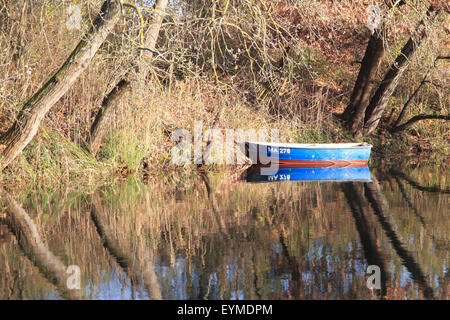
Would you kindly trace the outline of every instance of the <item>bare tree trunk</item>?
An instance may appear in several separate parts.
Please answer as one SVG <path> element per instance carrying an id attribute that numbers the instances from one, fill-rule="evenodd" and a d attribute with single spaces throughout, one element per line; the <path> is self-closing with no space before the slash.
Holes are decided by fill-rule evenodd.
<path id="1" fill-rule="evenodd" d="M 131 74 L 127 73 L 104 98 L 90 130 L 90 135 L 88 138 L 88 147 L 91 154 L 96 155 L 99 149 L 115 109 L 116 109 L 120 100 L 123 95 L 131 90 L 131 81 L 130 83 Z M 150 27 L 146 30 L 145 41 L 145 50 L 142 58 L 143 60 L 138 64 L 139 76 L 141 80 L 145 80 L 149 72 L 148 63 L 145 63 L 145 60 L 151 58 L 154 51 L 163 19 L 165 15 L 164 11 L 166 10 L 168 4 L 168 0 L 157 0 L 155 4 L 154 13 Z"/>
<path id="2" fill-rule="evenodd" d="M 66 272 L 67 268 L 60 259 L 49 250 L 41 238 L 37 228 L 33 221 L 21 206 L 3 188 L 2 200 L 5 202 L 8 214 L 5 220 L 7 224 L 16 237 L 20 246 L 26 255 L 39 269 L 42 273 L 51 283 L 55 285 L 62 294 L 64 298 L 74 299 L 78 299 L 82 298 L 81 291 L 76 289 L 68 290 L 67 283 L 70 274 Z"/>
<path id="3" fill-rule="evenodd" d="M 153 57 L 153 53 L 155 50 L 157 41 L 162 24 L 168 4 L 168 0 L 156 0 L 154 11 L 151 22 L 148 29 L 146 30 L 145 39 L 145 49 L 149 49 L 143 51 L 142 61 L 139 65 L 139 74 L 140 78 L 145 80 L 147 78 L 149 71 L 149 63 Z"/>
<path id="4" fill-rule="evenodd" d="M 103 3 L 101 10 L 89 32 L 85 36 L 78 44 L 61 68 L 45 83 L 43 87 L 28 100 L 24 105 L 15 122 L 5 135 L 1 137 L 0 142 L 6 144 L 6 148 L 3 152 L 3 157 L 0 164 L 0 171 L 10 164 L 22 151 L 34 137 L 42 120 L 51 108 L 69 89 L 89 64 L 99 48 L 120 18 L 120 0 L 108 0 Z"/>
<path id="5" fill-rule="evenodd" d="M 90 135 L 88 138 L 87 145 L 91 154 L 95 156 L 99 149 L 104 135 L 110 123 L 110 120 L 113 114 L 114 110 L 114 106 L 117 106 L 122 96 L 126 93 L 131 90 L 131 83 L 126 74 L 127 78 L 121 79 L 111 91 L 105 96 L 103 100 L 100 108 L 98 112 L 90 129 Z"/>
<path id="6" fill-rule="evenodd" d="M 388 72 L 372 98 L 369 105 L 366 110 L 363 130 L 357 131 L 355 137 L 365 136 L 371 133 L 377 126 L 386 107 L 388 102 L 399 82 L 404 72 L 409 65 L 414 55 L 428 33 L 423 19 L 419 24 L 420 31 L 417 41 L 412 36 L 404 46 L 395 61 L 391 66 Z M 428 9 L 426 14 L 429 20 L 431 25 L 440 10 L 435 10 L 432 4 Z"/>
<path id="7" fill-rule="evenodd" d="M 369 104 L 371 95 L 376 83 L 376 76 L 384 55 L 384 44 L 382 30 L 378 30 L 370 37 L 361 66 L 353 91 L 349 104 L 343 113 L 343 117 L 347 124 L 350 131 L 354 134 L 363 128 L 364 117 L 366 109 Z"/>

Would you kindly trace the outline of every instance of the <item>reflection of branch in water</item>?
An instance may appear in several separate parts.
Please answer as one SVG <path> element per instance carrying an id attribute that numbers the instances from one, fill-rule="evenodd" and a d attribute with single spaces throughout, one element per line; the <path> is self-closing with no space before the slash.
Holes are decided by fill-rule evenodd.
<path id="1" fill-rule="evenodd" d="M 227 228 L 224 218 L 220 211 L 215 194 L 211 186 L 211 182 L 209 177 L 207 173 L 202 168 L 198 168 L 199 174 L 205 185 L 209 201 L 210 201 L 214 219 L 216 224 L 219 228 L 219 232 L 214 235 L 219 238 L 219 241 L 225 242 L 230 239 Z M 262 299 L 263 288 L 257 283 L 259 282 L 257 266 L 258 263 L 254 261 L 258 258 L 252 247 L 250 247 L 248 253 L 251 258 L 249 259 L 251 262 L 251 268 L 253 275 L 254 292 L 252 292 L 258 299 Z M 202 273 L 201 271 L 200 278 L 200 298 L 206 298 L 209 294 L 209 280 L 213 271 L 210 267 L 206 266 Z M 250 297 L 250 299 L 254 299 L 254 297 Z"/>
<path id="2" fill-rule="evenodd" d="M 71 274 L 66 273 L 67 268 L 60 259 L 56 256 L 47 248 L 40 235 L 36 226 L 32 220 L 22 207 L 3 189 L 2 198 L 6 205 L 8 214 L 2 219 L 8 226 L 15 235 L 20 246 L 28 258 L 37 266 L 40 271 L 49 281 L 55 285 L 65 299 L 81 299 L 81 291 L 76 289 L 69 290 L 67 286 L 67 281 Z"/>
<path id="3" fill-rule="evenodd" d="M 382 299 L 386 294 L 386 282 L 389 277 L 388 276 L 387 269 L 385 265 L 385 259 L 376 242 L 376 233 L 374 229 L 373 223 L 370 223 L 369 219 L 364 212 L 364 208 L 367 207 L 367 202 L 363 203 L 364 197 L 362 191 L 355 182 L 343 183 L 343 191 L 349 205 L 355 221 L 356 228 L 359 234 L 361 242 L 368 265 L 376 265 L 380 267 L 381 273 L 381 288 L 380 293 Z"/>
<path id="4" fill-rule="evenodd" d="M 403 243 L 401 236 L 398 232 L 397 227 L 391 213 L 387 202 L 375 177 L 372 177 L 372 182 L 366 183 L 364 185 L 366 195 L 380 223 L 391 242 L 395 250 L 401 259 L 403 264 L 411 274 L 413 279 L 418 283 L 426 299 L 434 299 L 432 288 L 428 286 L 425 276 L 420 266 L 416 261 L 412 253 L 406 249 L 406 247 Z"/>
<path id="5" fill-rule="evenodd" d="M 253 275 L 253 283 L 254 293 L 258 299 L 259 300 L 263 299 L 263 289 L 259 285 L 259 281 L 257 265 L 258 261 L 256 261 L 257 259 L 257 255 L 253 247 L 250 248 L 251 252 L 251 260 L 250 258 L 251 264 L 251 268 Z M 252 297 L 251 296 L 250 300 L 257 300 Z"/>
<path id="6" fill-rule="evenodd" d="M 139 274 L 142 273 L 142 279 L 143 283 L 146 288 L 149 298 L 154 300 L 158 300 L 162 299 L 162 296 L 159 284 L 153 268 L 153 263 L 151 257 L 146 255 L 143 259 L 145 267 L 144 271 L 141 272 L 138 262 L 132 255 L 125 252 L 109 227 L 105 218 L 106 214 L 105 213 L 100 199 L 97 193 L 94 193 L 92 197 L 92 204 L 91 217 L 101 238 L 102 238 L 104 246 L 116 260 L 117 262 L 127 274 L 132 282 L 137 281 Z"/>
<path id="7" fill-rule="evenodd" d="M 205 171 L 200 171 L 199 169 L 200 176 L 204 182 L 207 191 L 208 197 L 211 203 L 212 211 L 213 211 L 215 220 L 219 227 L 222 234 L 226 236 L 226 226 L 222 216 L 219 209 L 215 195 L 211 187 L 210 179 Z"/>
<path id="8" fill-rule="evenodd" d="M 389 172 L 395 177 L 399 177 L 404 180 L 408 182 L 411 186 L 419 190 L 428 192 L 437 193 L 442 193 L 446 194 L 450 193 L 450 189 L 441 189 L 438 187 L 432 187 L 422 186 L 420 185 L 411 178 L 402 172 L 398 171 L 392 168 Z"/>
<path id="9" fill-rule="evenodd" d="M 412 209 L 414 214 L 417 216 L 421 223 L 424 228 L 426 227 L 425 219 L 424 218 L 418 211 L 416 207 L 408 196 L 405 189 L 404 190 L 404 186 L 400 180 L 397 176 L 393 176 L 396 181 L 398 185 L 402 195 L 404 199 L 407 203 L 408 207 Z M 432 239 L 435 243 L 440 244 L 442 244 L 448 246 L 448 241 L 444 240 L 445 239 L 440 239 L 434 236 L 430 230 L 425 230 L 425 234 Z"/>
<path id="10" fill-rule="evenodd" d="M 292 270 L 292 284 L 290 287 L 292 290 L 291 294 L 294 297 L 300 298 L 301 287 L 301 283 L 300 266 L 295 257 L 290 255 L 287 246 L 285 242 L 284 236 L 280 233 L 280 242 L 282 249 L 283 256 L 285 257 L 289 266 Z"/>
<path id="11" fill-rule="evenodd" d="M 211 186 L 211 182 L 207 172 L 200 167 L 197 168 L 199 174 L 205 185 L 206 190 L 208 198 L 210 202 L 214 220 L 220 231 L 214 235 L 220 239 L 218 240 L 224 242 L 230 239 L 227 231 L 226 224 L 224 221 L 224 218 L 220 211 L 215 194 Z M 212 266 L 205 266 L 204 270 L 200 275 L 200 296 L 202 299 L 206 299 L 210 293 L 211 278 L 214 272 Z"/>
<path id="12" fill-rule="evenodd" d="M 416 216 L 418 217 L 423 227 L 425 227 L 425 221 L 422 215 L 421 216 L 417 209 L 412 202 L 406 193 L 406 192 L 402 183 L 398 177 L 399 176 L 394 176 L 394 178 L 399 187 L 401 193 L 404 199 L 407 203 L 409 208 L 411 208 Z"/>

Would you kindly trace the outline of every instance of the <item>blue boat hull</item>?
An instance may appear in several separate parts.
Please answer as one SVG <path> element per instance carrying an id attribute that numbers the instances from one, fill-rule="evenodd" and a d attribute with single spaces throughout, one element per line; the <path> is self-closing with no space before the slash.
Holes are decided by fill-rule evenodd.
<path id="1" fill-rule="evenodd" d="M 345 147 L 341 148 L 336 145 L 333 147 L 322 147 L 312 148 L 314 147 L 302 148 L 290 147 L 291 144 L 282 145 L 278 144 L 274 145 L 268 144 L 247 142 L 246 147 L 247 155 L 252 159 L 253 163 L 261 163 L 266 164 L 270 162 L 278 162 L 281 164 L 290 164 L 297 163 L 299 164 L 316 163 L 316 165 L 329 166 L 345 166 L 351 164 L 367 165 L 371 151 L 371 146 Z"/>

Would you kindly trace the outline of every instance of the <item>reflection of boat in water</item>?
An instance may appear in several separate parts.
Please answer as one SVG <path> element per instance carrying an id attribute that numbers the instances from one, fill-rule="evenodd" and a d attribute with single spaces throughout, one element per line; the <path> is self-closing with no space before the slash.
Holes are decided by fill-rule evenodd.
<path id="1" fill-rule="evenodd" d="M 247 172 L 247 182 L 269 182 L 292 181 L 362 181 L 366 182 L 371 181 L 371 175 L 368 167 L 357 167 L 353 168 L 343 167 L 339 168 L 327 167 L 316 167 L 312 168 L 304 167 L 281 167 L 269 171 L 266 166 L 265 171 L 261 171 L 262 166 L 251 166 Z"/>
<path id="2" fill-rule="evenodd" d="M 254 164 L 258 163 L 265 164 L 276 162 L 282 165 L 308 165 L 322 167 L 330 167 L 367 166 L 372 146 L 366 143 L 347 143 L 325 144 L 305 144 L 283 143 L 259 142 L 246 142 L 246 154 L 251 159 Z"/>

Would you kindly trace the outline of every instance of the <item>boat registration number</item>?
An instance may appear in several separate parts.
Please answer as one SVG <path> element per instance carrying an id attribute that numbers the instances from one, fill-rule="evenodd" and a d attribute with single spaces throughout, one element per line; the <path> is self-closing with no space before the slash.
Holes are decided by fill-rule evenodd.
<path id="1" fill-rule="evenodd" d="M 272 147 L 269 146 L 268 148 L 268 152 L 274 153 L 285 154 L 290 154 L 290 148 L 286 148 Z"/>
<path id="2" fill-rule="evenodd" d="M 281 175 L 276 175 L 268 176 L 268 181 L 288 181 L 290 180 L 290 176 L 289 174 L 283 175 L 285 174 L 279 174 Z"/>

